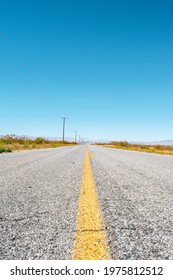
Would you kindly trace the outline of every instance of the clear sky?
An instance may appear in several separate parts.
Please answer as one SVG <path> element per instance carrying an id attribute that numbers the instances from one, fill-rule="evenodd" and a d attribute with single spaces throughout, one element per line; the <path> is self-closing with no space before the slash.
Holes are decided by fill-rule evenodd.
<path id="1" fill-rule="evenodd" d="M 46 136 L 58 137 L 62 135 L 62 124 L 61 115 L 69 118 L 66 123 L 66 136 L 73 137 L 76 129 L 83 138 L 137 141 L 145 141 L 173 139 L 173 0 L 82 0 L 19 0 L 2 0 L 0 6 L 0 135 L 12 133 L 19 135 Z"/>

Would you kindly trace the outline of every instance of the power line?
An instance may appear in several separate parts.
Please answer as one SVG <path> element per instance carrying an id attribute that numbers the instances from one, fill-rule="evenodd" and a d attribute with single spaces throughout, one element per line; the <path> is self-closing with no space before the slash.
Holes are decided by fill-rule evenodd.
<path id="1" fill-rule="evenodd" d="M 51 97 L 37 80 L 31 70 L 23 59 L 20 54 L 14 46 L 7 37 L 7 36 L 0 32 L 0 37 L 8 48 L 14 55 L 20 64 L 21 65 L 25 68 L 32 79 L 35 83 L 35 86 L 38 85 L 41 90 L 41 93 L 37 87 L 36 91 L 34 85 L 19 72 L 15 66 L 8 62 L 9 65 L 7 65 L 7 61 L 6 60 L 6 65 L 3 65 L 25 88 L 31 95 L 39 100 L 39 98 L 42 104 L 46 105 L 47 108 L 51 109 L 51 111 L 51 112 L 55 112 L 55 110 L 52 110 L 55 106 L 55 102 L 49 98 Z M 65 140 L 65 124 L 67 117 L 62 117 L 63 121 L 63 143 Z M 75 131 L 75 142 L 77 142 L 77 131 Z"/>
<path id="2" fill-rule="evenodd" d="M 51 109 L 53 109 L 51 105 L 50 107 L 50 103 L 48 103 L 44 97 L 37 92 L 37 94 L 35 94 L 35 91 L 31 84 L 29 84 L 29 83 L 17 70 L 16 72 L 16 68 L 11 65 L 5 65 L 4 63 L 0 65 L 2 66 L 21 84 L 32 97 L 40 103 L 45 107 L 45 104 L 47 109 L 48 109 L 55 114 L 54 110 Z"/>
<path id="3" fill-rule="evenodd" d="M 20 73 L 16 71 L 15 67 L 11 65 L 12 70 L 13 74 L 18 80 L 23 82 L 24 85 L 25 83 L 25 88 L 28 87 L 28 91 L 31 93 L 32 90 L 32 95 L 40 99 L 45 103 L 44 105 L 51 107 L 51 111 L 55 111 L 55 104 L 54 100 L 51 100 L 50 96 L 47 92 L 38 81 L 35 77 L 33 73 L 29 68 L 26 63 L 22 58 L 18 51 L 17 50 L 6 36 L 1 32 L 0 31 L 0 36 L 3 41 L 6 45 L 11 51 L 14 55 L 20 64 L 25 68 L 32 79 L 39 87 L 41 90 L 42 94 L 39 93 L 37 88 L 37 90 L 35 90 L 31 85 Z M 9 71 L 9 67 L 10 66 L 6 67 Z M 15 76 L 14 74 L 15 72 Z"/>

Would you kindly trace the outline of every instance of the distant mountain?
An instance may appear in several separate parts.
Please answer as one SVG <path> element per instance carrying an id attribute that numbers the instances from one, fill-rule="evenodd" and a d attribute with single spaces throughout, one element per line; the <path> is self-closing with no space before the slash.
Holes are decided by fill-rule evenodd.
<path id="1" fill-rule="evenodd" d="M 162 140 L 164 141 L 160 141 L 142 142 L 143 141 L 138 142 L 132 141 L 134 142 L 128 142 L 132 144 L 149 145 L 153 145 L 151 146 L 158 145 L 169 146 L 173 146 L 173 140 Z M 42 137 L 51 141 L 62 141 L 62 137 L 51 137 L 39 136 L 35 136 L 21 135 L 9 134 L 9 136 L 20 138 L 28 138 L 32 140 L 36 139 L 38 137 Z M 85 138 L 81 138 L 81 143 L 89 144 L 102 143 L 111 143 L 112 141 L 105 139 L 96 139 L 96 140 Z M 70 141 L 70 142 L 74 141 L 74 138 L 72 137 L 65 137 L 65 141 Z M 2 138 L 7 135 L 0 135 L 0 138 Z"/>
<path id="2" fill-rule="evenodd" d="M 34 140 L 38 137 L 42 137 L 48 140 L 53 141 L 62 141 L 62 137 L 56 137 L 44 136 L 40 135 L 42 136 L 37 136 L 21 135 L 9 134 L 9 136 L 18 138 L 27 138 L 33 140 Z M 95 140 L 86 138 L 81 138 L 81 143 L 96 143 L 100 142 L 105 143 L 110 142 L 110 141 L 103 139 L 99 140 Z M 75 140 L 73 137 L 67 137 L 69 136 L 65 137 L 65 141 L 69 141 L 71 142 Z M 0 135 L 0 138 L 7 136 L 8 135 Z"/>
<path id="3" fill-rule="evenodd" d="M 34 140 L 38 137 L 40 137 L 44 138 L 48 140 L 57 141 L 55 140 L 60 141 L 62 140 L 62 137 L 53 137 L 37 136 L 21 135 L 10 134 L 7 136 L 10 136 L 16 138 L 27 138 L 33 140 Z M 70 141 L 74 141 L 74 138 L 66 137 L 65 140 Z M 8 135 L 0 135 L 0 138 L 2 138 Z"/>
<path id="4" fill-rule="evenodd" d="M 136 144 L 149 145 L 153 146 L 157 145 L 168 146 L 173 146 L 173 140 L 165 140 L 161 141 L 157 141 L 145 142 L 132 142 L 130 143 Z"/>

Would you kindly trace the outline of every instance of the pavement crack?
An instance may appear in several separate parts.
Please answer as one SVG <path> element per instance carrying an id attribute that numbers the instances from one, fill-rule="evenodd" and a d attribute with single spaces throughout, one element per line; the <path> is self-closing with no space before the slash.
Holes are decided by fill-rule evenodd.
<path id="1" fill-rule="evenodd" d="M 88 229 L 84 230 L 86 229 L 82 230 L 74 230 L 74 232 L 100 232 L 106 230 L 104 229 L 100 229 L 96 230 L 90 229 L 86 230 Z"/>

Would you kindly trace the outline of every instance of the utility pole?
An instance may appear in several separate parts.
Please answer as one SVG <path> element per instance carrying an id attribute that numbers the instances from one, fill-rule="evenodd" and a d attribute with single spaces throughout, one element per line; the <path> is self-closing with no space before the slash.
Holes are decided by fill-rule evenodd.
<path id="1" fill-rule="evenodd" d="M 80 134 L 79 136 L 79 145 L 80 143 Z"/>
<path id="2" fill-rule="evenodd" d="M 75 131 L 75 144 L 77 141 L 77 131 Z"/>
<path id="3" fill-rule="evenodd" d="M 63 119 L 63 143 L 65 139 L 65 123 L 66 119 L 69 119 L 67 117 L 63 117 L 60 119 Z"/>

